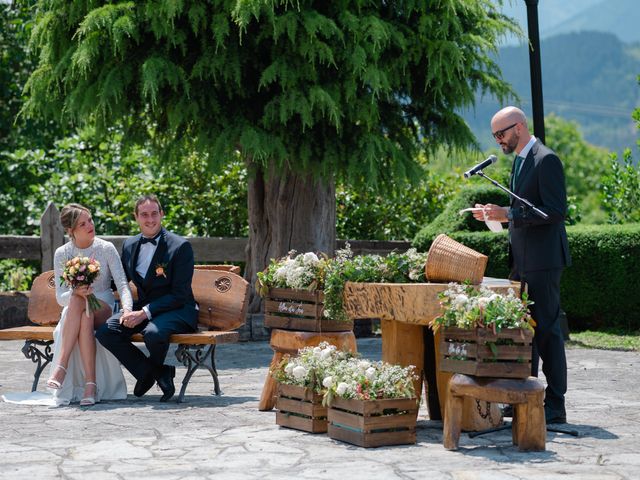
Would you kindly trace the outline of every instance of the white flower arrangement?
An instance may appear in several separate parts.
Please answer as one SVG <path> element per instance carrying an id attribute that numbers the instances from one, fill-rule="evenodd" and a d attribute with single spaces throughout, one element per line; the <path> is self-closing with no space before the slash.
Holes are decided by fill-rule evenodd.
<path id="1" fill-rule="evenodd" d="M 329 385 L 333 385 L 333 378 L 332 373 L 336 365 L 341 361 L 351 357 L 352 353 L 339 350 L 333 345 L 331 345 L 327 342 L 322 342 L 317 346 L 300 349 L 297 356 L 286 355 L 280 364 L 271 371 L 272 376 L 279 382 L 284 384 L 295 385 L 311 389 L 317 393 L 323 392 Z"/>
<path id="2" fill-rule="evenodd" d="M 337 396 L 342 398 L 364 400 L 396 398 L 415 398 L 415 391 L 413 381 L 417 379 L 414 366 L 403 367 L 387 363 L 382 361 L 372 362 L 355 358 L 348 358 L 339 361 L 331 367 L 329 371 L 331 380 L 327 382 L 326 392 L 323 403 L 330 404 L 332 399 Z"/>
<path id="3" fill-rule="evenodd" d="M 324 281 L 324 270 L 327 260 L 325 257 L 321 258 L 313 252 L 307 252 L 302 254 L 292 251 L 285 257 L 272 261 L 265 271 L 257 273 L 258 281 L 257 283 L 258 291 L 262 296 L 266 295 L 270 287 L 313 291 L 317 289 L 322 289 Z"/>
<path id="4" fill-rule="evenodd" d="M 455 283 L 449 283 L 447 289 L 439 294 L 441 306 L 443 307 L 443 314 L 435 319 L 432 324 L 435 329 L 442 327 L 456 327 L 464 329 L 483 328 L 491 328 L 495 333 L 504 328 L 516 328 L 532 330 L 536 322 L 531 318 L 528 308 L 533 302 L 528 300 L 526 293 L 522 294 L 522 299 L 517 297 L 513 289 L 509 289 L 507 294 L 501 294 L 484 287 L 477 287 Z"/>
<path id="5" fill-rule="evenodd" d="M 271 371 L 272 376 L 280 383 L 312 389 L 316 393 L 324 393 L 324 402 L 329 402 L 335 396 L 365 400 L 388 398 L 411 398 L 415 396 L 413 380 L 417 379 L 414 366 L 403 367 L 380 361 L 374 362 L 360 358 L 349 352 L 341 351 L 327 342 L 322 342 L 317 346 L 300 349 L 297 356 L 286 355 L 280 364 Z"/>

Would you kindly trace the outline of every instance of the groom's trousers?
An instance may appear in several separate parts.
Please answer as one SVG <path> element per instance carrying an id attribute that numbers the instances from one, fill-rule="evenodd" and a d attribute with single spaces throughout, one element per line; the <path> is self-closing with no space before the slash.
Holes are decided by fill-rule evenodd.
<path id="1" fill-rule="evenodd" d="M 120 324 L 120 314 L 114 315 L 96 331 L 96 337 L 101 344 L 110 351 L 137 380 L 143 380 L 150 375 L 154 375 L 164 363 L 169 346 L 169 338 L 172 334 L 185 333 L 190 333 L 194 331 L 193 325 L 197 323 L 197 311 L 191 306 L 186 306 L 181 309 L 169 311 L 156 316 L 151 321 L 147 320 L 133 328 L 126 327 Z M 131 342 L 131 335 L 141 332 L 150 357 L 145 356 L 143 352 Z"/>

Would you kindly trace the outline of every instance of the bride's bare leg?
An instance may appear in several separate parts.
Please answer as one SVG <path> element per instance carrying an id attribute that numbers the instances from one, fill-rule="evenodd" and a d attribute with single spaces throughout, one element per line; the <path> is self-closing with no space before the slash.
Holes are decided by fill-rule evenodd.
<path id="1" fill-rule="evenodd" d="M 83 310 L 80 324 L 79 341 L 80 352 L 85 373 L 85 391 L 82 397 L 95 397 L 96 367 L 96 344 L 94 326 L 95 322 L 100 321 L 103 323 L 110 316 L 111 310 L 108 305 L 101 301 L 99 301 L 103 307 L 87 316 Z"/>
<path id="2" fill-rule="evenodd" d="M 85 302 L 84 298 L 78 296 L 72 295 L 69 304 L 64 322 L 64 327 L 62 330 L 61 346 L 58 358 L 54 358 L 54 366 L 52 370 L 50 379 L 54 380 L 60 383 L 64 380 L 69 359 L 75 345 L 77 343 L 80 329 L 80 320 L 85 308 Z M 64 368 L 56 368 L 57 364 Z"/>
<path id="3" fill-rule="evenodd" d="M 90 313 L 87 317 L 86 312 L 83 311 L 81 316 L 79 337 L 78 337 L 80 353 L 85 374 L 85 382 L 95 382 L 96 379 L 95 366 L 96 346 L 93 326 L 94 318 L 94 313 Z"/>

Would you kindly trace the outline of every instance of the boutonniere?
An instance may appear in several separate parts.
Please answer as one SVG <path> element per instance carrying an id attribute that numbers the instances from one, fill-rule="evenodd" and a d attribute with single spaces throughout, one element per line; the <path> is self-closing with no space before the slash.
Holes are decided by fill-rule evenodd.
<path id="1" fill-rule="evenodd" d="M 161 277 L 167 278 L 166 275 L 165 271 L 166 265 L 162 263 L 156 264 L 155 271 L 157 277 L 163 276 Z"/>

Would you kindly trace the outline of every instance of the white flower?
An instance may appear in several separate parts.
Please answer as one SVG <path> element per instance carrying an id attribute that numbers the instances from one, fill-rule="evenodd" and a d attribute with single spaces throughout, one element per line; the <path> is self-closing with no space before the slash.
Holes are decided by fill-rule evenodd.
<path id="1" fill-rule="evenodd" d="M 307 370 L 303 366 L 299 365 L 294 368 L 292 372 L 294 377 L 296 380 L 300 380 L 304 379 L 307 374 Z"/>
<path id="2" fill-rule="evenodd" d="M 333 384 L 333 377 L 331 376 L 327 376 L 329 377 L 324 378 L 322 383 L 325 388 L 330 388 Z"/>
<path id="3" fill-rule="evenodd" d="M 319 346 L 317 346 L 313 348 L 313 355 L 317 357 L 320 357 L 321 353 L 323 349 Z"/>
<path id="4" fill-rule="evenodd" d="M 275 271 L 274 275 L 274 279 L 277 281 L 282 281 L 286 280 L 287 269 L 285 266 L 281 266 Z"/>
<path id="5" fill-rule="evenodd" d="M 321 360 L 325 360 L 330 357 L 335 349 L 335 347 L 333 348 L 328 347 L 328 348 L 323 349 L 320 354 L 320 358 Z"/>
<path id="6" fill-rule="evenodd" d="M 336 389 L 336 393 L 339 395 L 343 395 L 346 391 L 348 387 L 348 385 L 344 382 L 340 382 L 337 387 Z"/>
<path id="7" fill-rule="evenodd" d="M 458 294 L 454 299 L 452 303 L 454 304 L 452 305 L 463 305 L 467 303 L 469 299 L 468 298 L 466 295 L 462 294 Z"/>
<path id="8" fill-rule="evenodd" d="M 409 273 L 409 278 L 414 281 L 418 279 L 419 277 L 419 273 L 415 271 L 411 270 Z"/>
<path id="9" fill-rule="evenodd" d="M 375 377 L 376 372 L 375 368 L 371 367 L 369 367 L 365 372 L 365 377 L 370 380 L 373 380 Z"/>
<path id="10" fill-rule="evenodd" d="M 304 263 L 313 265 L 318 264 L 319 260 L 316 254 L 312 252 L 308 252 L 304 254 L 303 259 Z"/>
<path id="11" fill-rule="evenodd" d="M 292 363 L 288 363 L 285 367 L 284 370 L 287 375 L 292 375 L 292 373 L 294 366 Z"/>
<path id="12" fill-rule="evenodd" d="M 371 365 L 369 361 L 363 360 L 362 360 L 358 362 L 358 368 L 362 370 L 363 371 L 367 370 Z"/>

